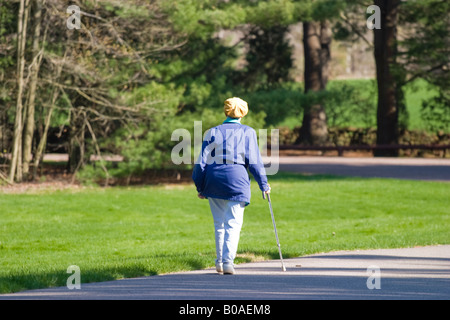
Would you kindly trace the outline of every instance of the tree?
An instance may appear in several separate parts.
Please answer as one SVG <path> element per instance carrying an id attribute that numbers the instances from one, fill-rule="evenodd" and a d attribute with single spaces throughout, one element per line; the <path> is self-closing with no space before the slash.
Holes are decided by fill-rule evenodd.
<path id="1" fill-rule="evenodd" d="M 251 26 L 246 36 L 245 42 L 248 43 L 248 50 L 245 57 L 247 64 L 244 69 L 239 71 L 237 83 L 242 84 L 247 88 L 251 90 L 257 89 L 260 87 L 267 87 L 274 88 L 285 82 L 289 81 L 289 74 L 293 65 L 292 54 L 292 48 L 286 38 L 286 34 L 288 30 L 288 26 L 283 26 L 275 25 L 270 27 Z"/>
<path id="2" fill-rule="evenodd" d="M 16 85 L 13 92 L 16 99 L 13 118 L 15 123 L 9 181 L 21 181 L 30 170 L 31 156 L 34 152 L 34 176 L 41 157 L 45 151 L 47 132 L 51 126 L 59 126 L 61 131 L 70 128 L 69 153 L 72 173 L 89 161 L 89 155 L 94 154 L 100 158 L 99 166 L 108 175 L 102 156 L 102 143 L 120 128 L 135 129 L 138 123 L 151 123 L 152 127 L 169 113 L 168 101 L 174 101 L 175 91 L 170 83 L 157 84 L 154 65 L 167 58 L 169 52 L 183 45 L 183 37 L 174 32 L 166 15 L 161 12 L 157 2 L 136 0 L 122 3 L 114 1 L 106 2 L 73 1 L 81 10 L 81 30 L 69 30 L 66 26 L 66 19 L 61 19 L 60 13 L 66 13 L 67 4 L 59 1 L 39 1 L 21 0 L 20 3 L 5 3 L 5 7 L 13 10 L 17 17 L 17 28 L 10 28 L 11 20 L 2 20 L 0 24 L 0 36 L 9 38 L 17 33 L 17 45 L 0 46 L 0 67 L 6 62 L 3 56 L 14 54 L 17 58 L 15 74 L 9 69 L 0 70 L 3 77 L 10 79 L 14 74 Z M 36 123 L 39 134 L 37 148 L 32 150 Z M 170 115 L 177 108 L 171 103 Z M 3 18 L 6 12 L 2 9 L 0 13 Z M 31 36 L 27 34 L 27 29 L 32 29 Z M 146 86 L 149 92 L 143 93 Z M 0 0 L 2 7 L 5 0 Z M 26 42 L 32 45 L 25 47 Z"/>
<path id="3" fill-rule="evenodd" d="M 435 0 L 424 0 L 420 1 L 411 1 L 403 2 L 400 7 L 399 22 L 398 22 L 402 29 L 402 37 L 398 41 L 399 45 L 398 56 L 401 63 L 406 74 L 405 83 L 411 82 L 418 78 L 421 78 L 434 85 L 445 90 L 450 88 L 450 82 L 449 69 L 450 41 L 448 35 L 450 31 L 450 20 L 448 16 L 450 5 L 449 1 Z"/>
<path id="4" fill-rule="evenodd" d="M 380 8 L 380 29 L 374 28 L 374 40 L 373 44 L 376 69 L 378 97 L 377 116 L 377 144 L 381 145 L 398 144 L 399 127 L 406 125 L 401 121 L 407 113 L 403 95 L 403 87 L 417 79 L 422 78 L 439 91 L 439 95 L 424 103 L 424 116 L 433 121 L 439 118 L 446 119 L 450 111 L 450 100 L 448 92 L 449 84 L 449 55 L 448 34 L 450 30 L 450 21 L 447 16 L 450 6 L 449 1 L 433 0 L 409 1 L 392 0 L 378 0 L 373 3 Z M 357 36 L 370 44 L 364 37 L 365 21 L 359 18 L 366 10 L 368 4 L 361 0 L 347 1 L 348 11 L 361 13 L 352 18 L 348 15 L 341 14 L 343 25 L 339 25 L 340 34 Z M 398 152 L 394 150 L 377 150 L 375 156 L 396 156 Z M 401 36 L 397 35 L 400 28 Z"/>
<path id="5" fill-rule="evenodd" d="M 398 56 L 402 64 L 405 77 L 405 85 L 420 78 L 426 81 L 431 89 L 438 91 L 437 95 L 428 100 L 423 102 L 422 111 L 422 117 L 428 128 L 434 131 L 442 130 L 446 131 L 450 130 L 450 41 L 448 36 L 450 32 L 450 20 L 448 16 L 450 9 L 450 2 L 438 0 L 424 0 L 420 1 L 410 1 L 402 3 L 399 21 L 403 35 L 399 42 L 399 49 Z"/>
<path id="6" fill-rule="evenodd" d="M 24 83 L 25 55 L 25 50 L 27 29 L 28 17 L 30 9 L 30 0 L 20 0 L 20 5 L 18 13 L 17 42 L 18 49 L 17 50 L 17 75 L 16 77 L 18 90 L 17 91 L 15 124 L 14 127 L 14 136 L 12 154 L 9 177 L 11 184 L 15 178 L 18 182 L 22 180 L 22 143 L 23 117 L 23 105 Z"/>
<path id="7" fill-rule="evenodd" d="M 328 141 L 328 133 L 327 118 L 324 106 L 320 98 L 315 98 L 326 91 L 329 74 L 329 65 L 331 58 L 332 31 L 331 27 L 333 22 L 337 19 L 345 7 L 345 2 L 341 1 L 320 0 L 318 1 L 310 0 L 309 5 L 310 9 L 307 15 L 303 17 L 303 38 L 305 61 L 304 77 L 305 93 L 312 97 L 310 104 L 305 106 L 303 115 L 300 142 L 308 144 L 321 145 L 325 145 Z"/>
<path id="8" fill-rule="evenodd" d="M 331 29 L 328 21 L 316 22 L 317 21 L 303 22 L 303 39 L 305 58 L 304 80 L 305 86 L 305 93 L 318 92 L 326 89 L 326 85 L 328 80 L 328 67 L 330 59 Z M 317 145 L 324 145 L 328 139 L 328 133 L 326 115 L 324 107 L 318 103 L 314 103 L 306 107 L 304 112 L 301 131 L 302 142 Z"/>
<path id="9" fill-rule="evenodd" d="M 377 123 L 377 144 L 380 145 L 398 144 L 399 94 L 401 91 L 401 85 L 399 84 L 398 77 L 395 72 L 397 60 L 397 27 L 399 6 L 402 0 L 376 0 L 375 5 L 379 7 L 381 11 L 381 29 L 374 29 L 374 53 L 376 65 L 377 82 L 378 90 Z M 394 149 L 377 149 L 374 153 L 375 156 L 398 156 L 398 151 Z"/>
<path id="10" fill-rule="evenodd" d="M 42 59 L 42 51 L 40 50 L 41 40 L 42 5 L 41 0 L 36 0 L 34 3 L 34 30 L 32 44 L 32 55 L 33 59 L 31 65 L 31 73 L 28 98 L 28 102 L 26 106 L 25 119 L 25 125 L 23 135 L 23 174 L 27 179 L 29 172 L 29 166 L 31 161 L 32 151 L 32 145 L 35 126 L 35 104 L 39 69 Z"/>
<path id="11" fill-rule="evenodd" d="M 375 0 L 374 5 L 380 9 L 380 16 L 374 15 L 370 18 L 378 25 L 374 30 L 374 37 L 373 44 L 368 41 L 365 35 L 367 31 L 366 19 L 360 18 L 367 13 L 368 2 L 361 0 L 346 1 L 346 9 L 340 13 L 340 18 L 335 27 L 338 38 L 353 41 L 356 39 L 361 39 L 373 49 L 376 67 L 377 93 L 377 145 L 383 145 L 398 144 L 399 112 L 404 111 L 402 87 L 404 80 L 404 74 L 397 59 L 398 45 L 397 32 L 399 11 L 401 0 Z M 398 152 L 394 149 L 378 149 L 374 152 L 376 156 L 396 156 Z"/>
<path id="12" fill-rule="evenodd" d="M 431 109 L 427 116 L 435 118 L 432 114 L 434 107 L 445 110 L 439 113 L 443 117 L 450 112 L 449 75 L 449 55 L 448 34 L 450 30 L 450 22 L 448 18 L 449 3 L 445 1 L 433 0 L 404 2 L 399 0 L 391 1 L 376 0 L 375 4 L 381 9 L 381 29 L 374 29 L 374 36 L 375 58 L 377 69 L 378 99 L 377 120 L 377 144 L 381 145 L 396 144 L 398 140 L 399 112 L 404 108 L 403 93 L 402 87 L 420 77 L 438 89 L 439 95 L 424 103 L 424 110 Z M 393 150 L 379 150 L 374 155 L 379 156 L 397 156 L 397 152 Z M 397 36 L 397 30 L 400 26 L 402 30 L 402 37 Z"/>

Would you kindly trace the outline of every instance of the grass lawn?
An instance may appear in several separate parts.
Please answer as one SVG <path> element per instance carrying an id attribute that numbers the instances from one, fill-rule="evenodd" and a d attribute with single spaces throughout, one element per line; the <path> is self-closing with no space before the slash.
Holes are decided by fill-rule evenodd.
<path id="1" fill-rule="evenodd" d="M 182 185 L 100 188 L 95 187 L 78 190 L 17 194 L 0 194 L 0 292 L 4 293 L 36 288 L 65 285 L 70 274 L 65 272 L 70 265 L 80 266 L 82 283 L 205 268 L 214 266 L 215 250 L 212 219 L 207 200 L 198 200 L 193 184 Z M 450 243 L 450 184 L 446 183 L 375 179 L 343 178 L 327 176 L 308 176 L 280 173 L 269 179 L 273 190 L 272 199 L 283 254 L 286 258 L 320 252 L 369 248 L 404 247 Z M 267 201 L 263 201 L 256 184 L 252 182 L 252 203 L 246 210 L 239 248 L 237 263 L 263 258 L 279 258 Z"/>

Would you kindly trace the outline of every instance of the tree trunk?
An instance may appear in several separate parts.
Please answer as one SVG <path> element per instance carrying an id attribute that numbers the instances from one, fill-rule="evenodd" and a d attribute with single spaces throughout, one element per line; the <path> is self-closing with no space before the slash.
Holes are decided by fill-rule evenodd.
<path id="1" fill-rule="evenodd" d="M 325 90 L 327 85 L 329 73 L 329 63 L 331 59 L 331 50 L 332 32 L 329 21 L 323 21 L 320 26 L 321 30 L 320 36 L 321 48 L 320 57 L 321 55 L 321 68 L 322 66 L 321 75 L 321 90 Z"/>
<path id="2" fill-rule="evenodd" d="M 304 81 L 306 94 L 310 91 L 317 92 L 325 89 L 328 78 L 328 63 L 330 59 L 331 30 L 328 22 L 305 22 L 303 25 L 303 38 L 305 61 Z M 301 142 L 316 145 L 323 145 L 327 143 L 328 137 L 327 120 L 325 110 L 321 104 L 313 104 L 305 109 L 302 123 L 301 136 Z"/>
<path id="3" fill-rule="evenodd" d="M 377 122 L 377 145 L 389 145 L 398 143 L 398 115 L 399 111 L 397 98 L 398 94 L 397 90 L 400 90 L 393 71 L 393 67 L 396 62 L 397 44 L 397 26 L 398 6 L 402 0 L 375 0 L 375 4 L 380 8 L 381 14 L 381 29 L 374 29 L 374 53 L 375 57 L 378 91 Z M 398 156 L 398 150 L 375 150 L 374 156 Z"/>
<path id="4" fill-rule="evenodd" d="M 54 85 L 52 89 L 52 92 L 50 104 L 50 108 L 46 116 L 45 120 L 44 129 L 38 146 L 34 157 L 33 180 L 36 179 L 37 173 L 38 168 L 42 157 L 43 157 L 47 143 L 47 138 L 52 116 L 55 106 L 59 93 L 59 89 Z M 57 66 L 56 74 L 55 75 L 54 82 L 57 83 L 60 79 L 62 71 L 62 67 L 66 57 L 67 53 L 67 47 L 63 59 L 63 63 Z"/>
<path id="5" fill-rule="evenodd" d="M 18 88 L 16 106 L 16 111 L 14 129 L 14 133 L 12 153 L 9 177 L 11 184 L 15 180 L 20 182 L 22 179 L 22 140 L 23 118 L 23 103 L 24 79 L 25 57 L 25 52 L 26 36 L 29 7 L 29 0 L 20 0 L 20 3 L 18 16 L 17 59 L 17 84 Z"/>
<path id="6" fill-rule="evenodd" d="M 58 95 L 58 91 L 54 86 L 53 90 L 50 108 L 46 116 L 45 120 L 44 129 L 40 140 L 34 156 L 33 174 L 32 179 L 36 179 L 37 173 L 37 172 L 41 159 L 43 156 L 47 143 L 47 137 L 53 112 Z M 60 69 L 58 72 L 58 77 L 60 73 Z"/>
<path id="7" fill-rule="evenodd" d="M 85 139 L 86 123 L 84 120 L 85 115 L 82 115 L 83 111 L 81 111 L 76 108 L 71 108 L 69 139 L 68 151 L 69 157 L 67 165 L 67 172 L 74 174 L 85 165 Z"/>
<path id="8" fill-rule="evenodd" d="M 28 104 L 26 108 L 26 113 L 25 126 L 23 135 L 23 175 L 28 177 L 29 171 L 29 166 L 31 159 L 33 135 L 35 126 L 35 103 L 37 82 L 41 59 L 39 52 L 41 22 L 42 10 L 41 1 L 37 0 L 35 3 L 34 19 L 35 25 L 32 48 L 33 63 L 31 71 L 31 79 L 30 83 Z"/>

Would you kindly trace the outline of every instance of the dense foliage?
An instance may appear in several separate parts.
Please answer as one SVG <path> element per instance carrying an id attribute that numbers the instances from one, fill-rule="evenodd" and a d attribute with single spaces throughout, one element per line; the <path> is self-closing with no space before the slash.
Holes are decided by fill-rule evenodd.
<path id="1" fill-rule="evenodd" d="M 222 104 L 227 97 L 239 96 L 248 101 L 252 108 L 244 122 L 257 128 L 278 126 L 294 119 L 301 125 L 304 112 L 313 104 L 324 105 L 329 128 L 347 125 L 350 120 L 365 128 L 376 126 L 376 81 L 330 81 L 325 90 L 305 93 L 303 84 L 293 81 L 289 73 L 293 66 L 291 44 L 284 38 L 289 26 L 302 21 L 328 21 L 333 23 L 333 34 L 351 41 L 360 36 L 360 26 L 365 23 L 368 1 L 294 0 L 243 1 L 191 0 L 71 1 L 81 8 L 81 29 L 68 29 L 66 23 L 70 16 L 65 2 L 54 0 L 0 0 L 0 129 L 2 154 L 18 154 L 12 161 L 17 168 L 10 172 L 10 181 L 33 178 L 39 165 L 43 153 L 55 145 L 63 146 L 61 151 L 69 153 L 67 171 L 74 173 L 84 168 L 86 176 L 95 171 L 104 177 L 136 175 L 150 168 L 167 168 L 171 166 L 170 151 L 177 142 L 170 140 L 171 131 L 182 127 L 192 132 L 194 121 L 203 121 L 203 130 L 223 121 Z M 425 79 L 436 93 L 423 104 L 423 118 L 430 130 L 448 130 L 449 117 L 448 72 L 448 5 L 446 1 L 429 0 L 403 2 L 398 22 L 408 31 L 400 43 L 398 73 L 401 87 L 419 78 Z M 109 154 L 121 155 L 124 161 L 113 165 L 101 160 L 93 167 L 90 161 L 92 154 L 100 159 Z M 225 30 L 233 30 L 242 36 L 231 40 L 219 34 Z M 3 163 L 9 163 L 8 157 L 0 157 Z M 6 172 L 0 175 L 5 180 Z"/>

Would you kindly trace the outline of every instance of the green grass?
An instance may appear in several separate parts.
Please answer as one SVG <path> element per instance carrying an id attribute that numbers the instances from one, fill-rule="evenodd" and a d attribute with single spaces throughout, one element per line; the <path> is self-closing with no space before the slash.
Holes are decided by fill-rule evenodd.
<path id="1" fill-rule="evenodd" d="M 68 277 L 66 270 L 71 265 L 80 266 L 82 283 L 213 267 L 215 255 L 213 224 L 207 201 L 198 199 L 193 185 L 176 186 L 160 186 L 100 188 L 96 187 L 82 190 L 16 194 L 0 194 L 0 292 L 4 293 L 36 288 L 65 285 Z M 320 252 L 369 248 L 387 248 L 450 243 L 450 184 L 445 183 L 375 179 L 343 178 L 327 176 L 307 176 L 280 173 L 269 180 L 273 189 L 272 200 L 283 254 L 286 258 Z M 246 208 L 237 263 L 249 261 L 256 257 L 277 258 L 278 254 L 267 202 L 263 201 L 254 181 L 252 187 L 252 204 Z"/>

